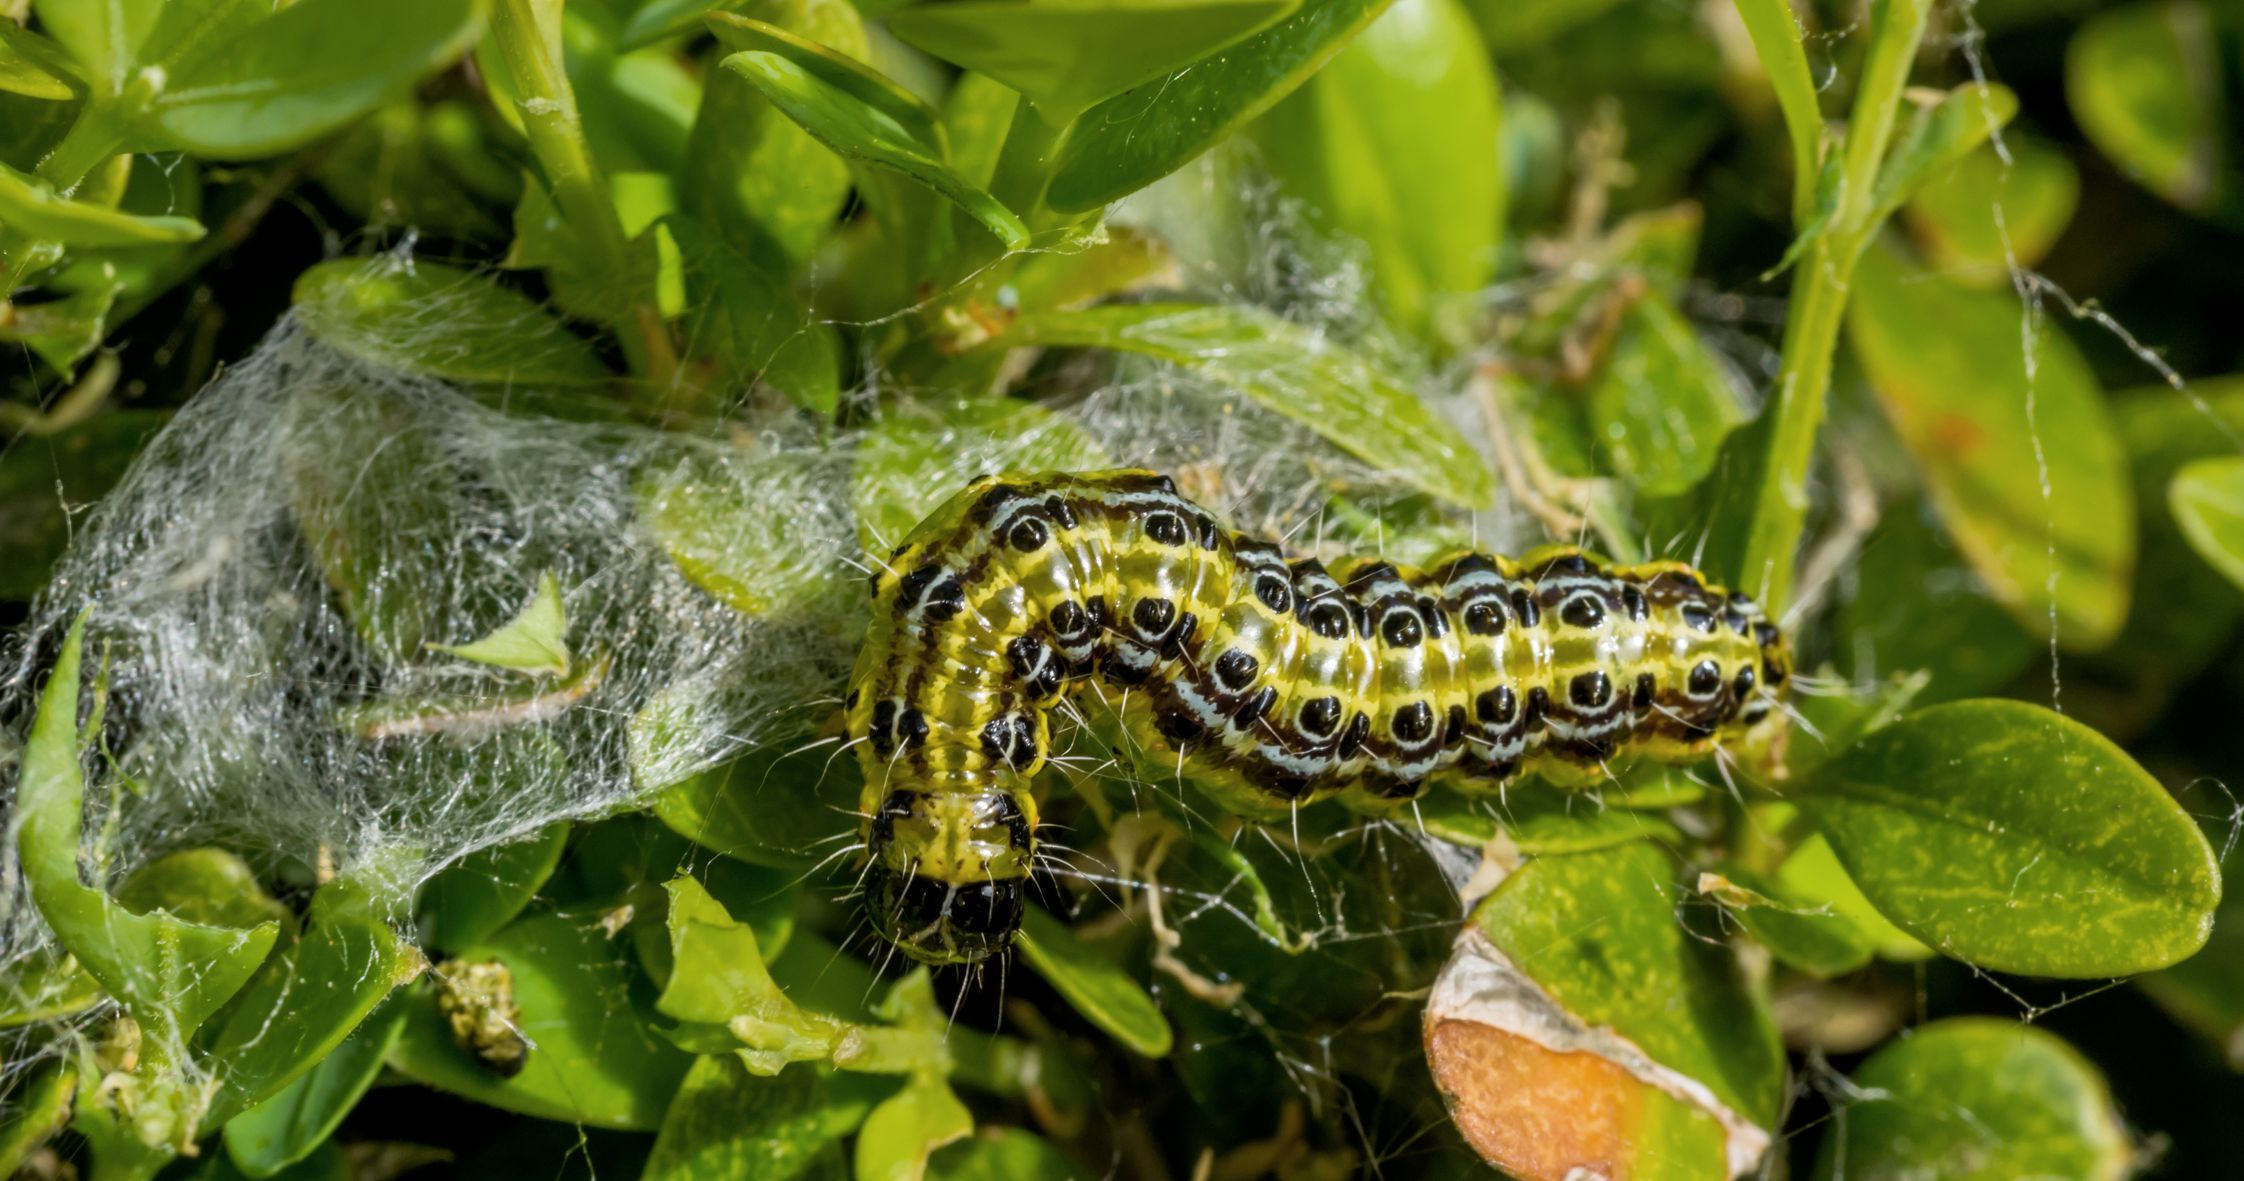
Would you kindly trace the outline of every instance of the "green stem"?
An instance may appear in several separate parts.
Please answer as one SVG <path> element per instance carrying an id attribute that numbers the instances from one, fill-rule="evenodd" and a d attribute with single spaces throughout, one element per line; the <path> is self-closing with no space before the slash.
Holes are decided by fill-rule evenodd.
<path id="1" fill-rule="evenodd" d="M 516 103 L 528 139 L 560 216 L 594 255 L 590 261 L 596 271 L 614 276 L 626 285 L 626 307 L 612 322 L 634 371 L 660 386 L 672 379 L 678 362 L 652 291 L 652 278 L 634 267 L 628 240 L 584 132 L 559 45 L 560 4 L 555 0 L 500 0 L 490 26 L 517 93 Z"/>
<path id="2" fill-rule="evenodd" d="M 1840 202 L 1829 226 L 1811 246 L 1795 275 L 1775 395 L 1760 432 L 1759 479 L 1742 531 L 1742 554 L 1732 571 L 1740 588 L 1756 594 L 1779 616 L 1789 604 L 1808 502 L 1807 488 L 1817 435 L 1823 420 L 1834 355 L 1855 263 L 1878 228 L 1874 194 L 1913 61 L 1925 29 L 1929 0 L 1881 0 L 1874 17 L 1872 42 L 1843 145 Z"/>

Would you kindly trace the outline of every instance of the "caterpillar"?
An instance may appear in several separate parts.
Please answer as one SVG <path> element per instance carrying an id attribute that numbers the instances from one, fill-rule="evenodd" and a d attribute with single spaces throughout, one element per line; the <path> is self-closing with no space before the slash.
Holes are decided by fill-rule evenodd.
<path id="1" fill-rule="evenodd" d="M 865 771 L 860 834 L 866 845 L 865 905 L 879 934 L 919 961 L 977 963 L 1012 943 L 1036 849 L 1036 804 L 1028 786 L 1049 757 L 1049 713 L 1065 693 L 1096 675 L 1123 689 L 1122 720 L 1230 809 L 1258 819 L 1332 796 L 1363 810 L 1393 809 L 1443 775 L 1465 790 L 1491 791 L 1524 771 L 1576 786 L 1600 780 L 1631 756 L 1672 762 L 1701 757 L 1722 741 L 1761 738 L 1783 724 L 1779 703 L 1791 666 L 1785 638 L 1756 605 L 1677 562 L 1613 566 L 1575 547 L 1543 547 L 1516 560 L 1465 551 L 1414 570 L 1371 557 L 1326 565 L 1226 529 L 1154 471 L 984 475 L 931 513 L 872 575 L 873 617 L 845 699 L 846 729 Z"/>

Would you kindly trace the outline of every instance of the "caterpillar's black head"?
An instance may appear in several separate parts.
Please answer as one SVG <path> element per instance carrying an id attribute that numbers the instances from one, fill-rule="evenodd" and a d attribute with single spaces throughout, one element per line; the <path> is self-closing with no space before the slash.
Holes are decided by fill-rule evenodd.
<path id="1" fill-rule="evenodd" d="M 1008 948 L 1021 921 L 1022 891 L 1033 857 L 1033 823 L 1014 792 L 999 790 L 942 791 L 894 790 L 869 818 L 867 837 L 870 857 L 865 890 L 867 912 L 880 934 L 916 960 L 933 963 L 975 963 Z"/>
<path id="2" fill-rule="evenodd" d="M 866 886 L 867 909 L 880 934 L 912 958 L 927 963 L 972 964 L 996 955 L 1010 946 L 1021 921 L 1023 878 L 949 882 L 928 876 L 898 872 L 876 864 L 869 873 Z"/>

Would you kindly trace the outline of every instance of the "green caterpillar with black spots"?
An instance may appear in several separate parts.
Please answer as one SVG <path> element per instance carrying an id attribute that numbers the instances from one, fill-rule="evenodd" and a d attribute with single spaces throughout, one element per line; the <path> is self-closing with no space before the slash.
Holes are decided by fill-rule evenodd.
<path id="1" fill-rule="evenodd" d="M 1049 713 L 1062 696 L 1096 675 L 1122 688 L 1124 723 L 1226 807 L 1259 819 L 1332 796 L 1365 811 L 1388 811 L 1442 777 L 1462 790 L 1491 792 L 1523 772 L 1570 785 L 1595 784 L 1632 757 L 1682 763 L 1726 743 L 1765 741 L 1780 726 L 1791 657 L 1783 634 L 1755 605 L 1675 561 L 1616 567 L 1573 547 L 1544 547 L 1517 559 L 1465 551 L 1413 570 L 1371 557 L 1326 565 L 1228 530 L 1154 471 L 983 476 L 929 515 L 873 576 L 874 615 L 846 698 L 847 730 L 865 770 L 866 907 L 881 935 L 920 961 L 973 964 L 1006 948 L 1017 930 L 1036 847 L 1036 805 L 1029 786 L 1050 755 Z"/>

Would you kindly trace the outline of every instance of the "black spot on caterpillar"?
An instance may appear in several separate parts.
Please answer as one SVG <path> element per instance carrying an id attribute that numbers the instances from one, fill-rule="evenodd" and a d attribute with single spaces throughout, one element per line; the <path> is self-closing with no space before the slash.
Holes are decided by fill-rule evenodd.
<path id="1" fill-rule="evenodd" d="M 975 963 L 1011 944 L 1034 857 L 1034 803 L 1027 786 L 1050 754 L 1048 709 L 1072 685 L 1095 675 L 1132 688 L 1125 720 L 1145 743 L 1181 759 L 1187 773 L 1226 807 L 1257 817 L 1332 796 L 1366 811 L 1387 811 L 1444 775 L 1466 791 L 1489 791 L 1523 771 L 1575 786 L 1599 781 L 1623 758 L 1684 761 L 1785 717 L 1775 706 L 1791 660 L 1784 638 L 1751 601 L 1712 584 L 1680 562 L 1615 567 L 1572 547 L 1546 547 L 1517 559 L 1462 552 L 1415 570 L 1368 558 L 1327 566 L 1227 530 L 1155 472 L 984 476 L 927 517 L 874 578 L 874 617 L 850 687 L 847 725 L 866 773 L 867 903 L 878 930 L 915 959 Z"/>

